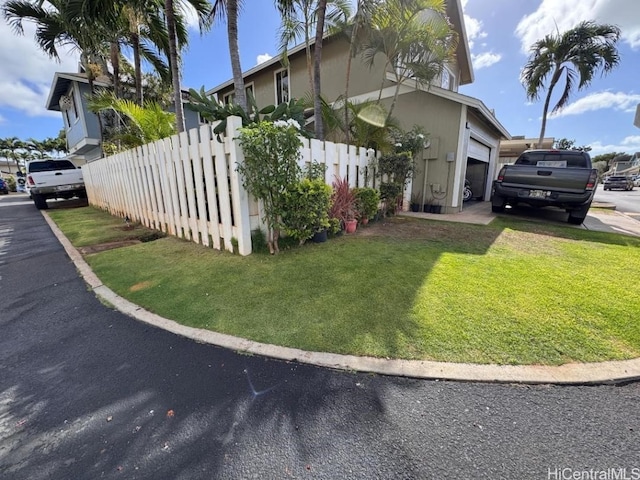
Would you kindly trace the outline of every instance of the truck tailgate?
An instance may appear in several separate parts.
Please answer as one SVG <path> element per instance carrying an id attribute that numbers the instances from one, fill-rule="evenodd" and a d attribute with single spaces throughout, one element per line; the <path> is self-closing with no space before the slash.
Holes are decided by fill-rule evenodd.
<path id="1" fill-rule="evenodd" d="M 513 167 L 508 165 L 505 169 L 502 181 L 502 185 L 506 187 L 510 187 L 534 189 L 539 189 L 572 193 L 580 193 L 585 191 L 591 173 L 591 169 L 583 168 L 568 168 L 531 166 L 519 165 Z"/>
<path id="2" fill-rule="evenodd" d="M 82 171 L 78 168 L 73 170 L 40 171 L 32 173 L 31 176 L 36 186 L 41 187 L 46 187 L 73 184 L 83 183 Z"/>

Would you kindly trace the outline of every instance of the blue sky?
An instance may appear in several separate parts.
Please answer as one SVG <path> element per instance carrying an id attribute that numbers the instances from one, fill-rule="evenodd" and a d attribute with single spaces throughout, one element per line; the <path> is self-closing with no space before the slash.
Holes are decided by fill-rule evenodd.
<path id="1" fill-rule="evenodd" d="M 546 136 L 571 138 L 579 145 L 590 145 L 595 155 L 612 151 L 632 153 L 640 150 L 640 129 L 633 126 L 636 105 L 640 104 L 640 2 L 635 0 L 550 0 L 461 0 L 473 59 L 475 83 L 460 88 L 460 92 L 480 99 L 495 112 L 498 119 L 512 135 L 538 136 L 543 100 L 529 104 L 519 78 L 520 71 L 527 59 L 529 46 L 547 33 L 570 28 L 582 20 L 612 23 L 621 27 L 624 37 L 619 45 L 621 65 L 606 77 L 597 76 L 589 88 L 574 94 L 568 107 L 558 115 L 549 119 Z M 44 105 L 54 71 L 76 71 L 77 52 L 68 52 L 59 64 L 48 59 L 36 47 L 30 30 L 24 37 L 15 36 L 3 20 L 0 24 L 0 118 L 0 138 L 12 136 L 40 139 L 56 135 L 63 125 L 60 114 L 44 111 Z M 184 57 L 183 85 L 196 88 L 210 88 L 231 78 L 225 25 L 218 25 L 203 36 L 193 32 L 190 46 Z M 256 65 L 260 57 L 277 55 L 277 33 L 279 18 L 271 0 L 245 2 L 239 28 L 242 67 L 246 70 Z"/>

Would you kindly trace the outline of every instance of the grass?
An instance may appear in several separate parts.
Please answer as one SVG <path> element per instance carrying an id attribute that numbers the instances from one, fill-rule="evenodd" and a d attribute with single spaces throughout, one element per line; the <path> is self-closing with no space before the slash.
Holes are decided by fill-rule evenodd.
<path id="1" fill-rule="evenodd" d="M 156 241 L 89 255 L 85 258 L 103 282 L 119 294 L 148 309 L 186 325 L 214 330 L 263 342 L 309 350 L 381 357 L 503 364 L 557 364 L 573 361 L 594 361 L 640 357 L 640 297 L 632 292 L 640 262 L 640 239 L 499 217 L 489 226 L 464 225 L 413 219 L 396 219 L 364 229 L 359 234 L 292 249 L 274 257 L 262 254 L 240 257 L 169 237 Z M 104 216 L 92 209 L 57 212 L 54 219 L 72 241 L 101 237 L 86 230 L 106 229 Z"/>

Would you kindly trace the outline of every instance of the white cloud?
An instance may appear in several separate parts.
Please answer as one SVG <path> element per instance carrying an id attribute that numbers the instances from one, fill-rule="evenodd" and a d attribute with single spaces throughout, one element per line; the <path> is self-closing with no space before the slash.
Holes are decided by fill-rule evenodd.
<path id="1" fill-rule="evenodd" d="M 33 37 L 35 29 L 32 24 L 24 23 L 25 31 L 24 35 L 17 36 L 3 20 L 0 24 L 0 45 L 4 45 L 0 50 L 0 65 L 2 65 L 2 74 L 0 78 L 0 108 L 9 108 L 16 109 L 31 117 L 40 116 L 59 116 L 59 113 L 46 111 L 45 104 L 54 74 L 58 71 L 75 72 L 78 67 L 78 55 L 74 52 L 61 50 L 61 59 L 59 63 L 51 59 L 39 49 Z"/>
<path id="2" fill-rule="evenodd" d="M 592 157 L 595 156 L 606 153 L 616 152 L 632 154 L 636 152 L 640 152 L 640 135 L 633 136 L 628 136 L 624 138 L 616 144 L 603 144 L 599 141 L 595 141 L 587 145 L 592 146 L 592 150 L 589 152 Z"/>
<path id="3" fill-rule="evenodd" d="M 620 27 L 622 31 L 622 40 L 626 42 L 634 49 L 640 48 L 640 2 L 636 0 L 580 0 L 579 2 L 571 0 L 542 0 L 537 10 L 531 14 L 524 17 L 516 27 L 515 33 L 521 42 L 521 48 L 524 53 L 528 53 L 532 44 L 549 34 L 553 34 L 558 31 L 563 32 L 573 27 L 581 21 L 586 20 L 592 20 L 597 22 L 614 24 Z"/>
<path id="4" fill-rule="evenodd" d="M 471 55 L 474 69 L 479 69 L 488 67 L 500 61 L 503 55 L 499 54 L 496 54 L 492 52 L 486 52 L 478 55 L 473 54 Z"/>
<path id="5" fill-rule="evenodd" d="M 266 52 L 265 54 L 261 54 L 257 56 L 256 65 L 258 65 L 267 61 L 274 57 Z"/>
<path id="6" fill-rule="evenodd" d="M 557 113 L 548 115 L 550 119 L 564 116 L 577 115 L 590 111 L 605 109 L 612 109 L 627 112 L 634 112 L 638 103 L 640 103 L 640 94 L 629 94 L 621 92 L 614 92 L 604 91 L 590 94 L 575 101 Z"/>

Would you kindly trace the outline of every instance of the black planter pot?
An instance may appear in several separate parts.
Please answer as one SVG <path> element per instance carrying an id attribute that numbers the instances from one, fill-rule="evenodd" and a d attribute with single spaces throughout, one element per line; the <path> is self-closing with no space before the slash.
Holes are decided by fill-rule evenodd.
<path id="1" fill-rule="evenodd" d="M 315 243 L 322 243 L 327 241 L 327 231 L 326 229 L 319 232 L 317 232 L 313 235 L 312 240 Z"/>
<path id="2" fill-rule="evenodd" d="M 430 211 L 432 213 L 437 214 L 441 214 L 442 212 L 442 206 L 440 205 L 432 205 Z"/>
<path id="3" fill-rule="evenodd" d="M 411 202 L 410 207 L 411 212 L 419 212 L 420 208 L 420 205 L 416 203 L 412 203 Z"/>
<path id="4" fill-rule="evenodd" d="M 428 204 L 424 204 L 423 207 L 423 212 L 426 213 L 430 213 L 432 205 Z"/>

